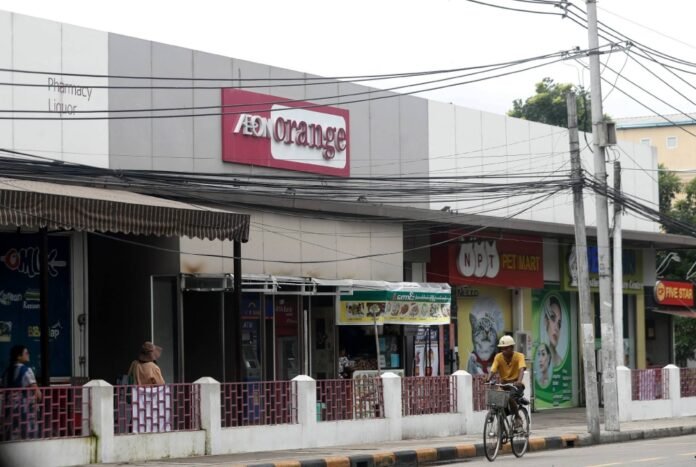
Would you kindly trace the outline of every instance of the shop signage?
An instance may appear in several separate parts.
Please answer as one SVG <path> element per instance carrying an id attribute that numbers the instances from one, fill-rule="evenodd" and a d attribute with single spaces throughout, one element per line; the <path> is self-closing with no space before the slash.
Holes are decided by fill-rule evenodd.
<path id="1" fill-rule="evenodd" d="M 449 288 L 435 287 L 420 287 L 416 290 L 355 290 L 352 295 L 341 295 L 339 300 L 338 313 L 338 324 L 351 325 L 394 324 L 435 325 L 450 323 L 451 292 Z"/>
<path id="2" fill-rule="evenodd" d="M 666 281 L 657 281 L 654 290 L 655 302 L 660 305 L 686 306 L 690 307 L 694 305 L 693 285 L 688 282 Z"/>
<path id="3" fill-rule="evenodd" d="M 634 294 L 642 292 L 643 288 L 642 275 L 642 256 L 640 250 L 624 249 L 622 253 L 623 277 L 623 292 Z M 562 257 L 564 258 L 562 267 L 563 271 L 563 290 L 576 291 L 578 285 L 577 260 L 575 246 L 564 249 Z M 598 251 L 596 246 L 591 246 L 587 248 L 588 258 L 588 264 L 590 288 L 595 292 L 599 289 L 599 273 Z"/>
<path id="4" fill-rule="evenodd" d="M 536 237 L 529 237 L 504 235 L 495 239 L 476 239 L 466 238 L 458 242 L 451 242 L 447 248 L 447 258 L 449 283 L 459 285 L 489 285 L 509 287 L 520 287 L 539 288 L 543 287 L 543 239 Z"/>
<path id="5" fill-rule="evenodd" d="M 223 139 L 222 143 L 223 161 L 345 177 L 350 176 L 349 110 L 297 101 L 225 87 L 222 91 L 222 123 Z"/>

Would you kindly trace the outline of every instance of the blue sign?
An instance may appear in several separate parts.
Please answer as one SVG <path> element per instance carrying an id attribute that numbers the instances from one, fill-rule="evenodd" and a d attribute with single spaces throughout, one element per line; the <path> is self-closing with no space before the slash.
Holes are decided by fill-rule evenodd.
<path id="1" fill-rule="evenodd" d="M 39 236 L 31 234 L 0 234 L 0 367 L 4 369 L 8 364 L 10 348 L 15 345 L 25 345 L 29 350 L 31 359 L 30 364 L 37 376 L 41 373 L 40 331 L 40 263 Z M 62 377 L 71 376 L 71 285 L 70 262 L 70 238 L 62 236 L 51 236 L 48 240 L 49 249 L 48 258 L 49 288 L 49 333 L 50 371 L 51 376 Z"/>

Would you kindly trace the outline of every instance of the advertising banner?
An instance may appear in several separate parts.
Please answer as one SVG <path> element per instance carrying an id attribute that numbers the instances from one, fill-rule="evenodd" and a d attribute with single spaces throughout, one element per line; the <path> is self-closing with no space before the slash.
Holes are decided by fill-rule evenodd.
<path id="1" fill-rule="evenodd" d="M 623 289 L 624 293 L 638 294 L 643 292 L 642 263 L 642 255 L 640 250 L 624 249 L 622 253 L 623 279 Z M 575 246 L 562 248 L 563 289 L 569 291 L 577 291 L 577 263 Z M 590 286 L 593 291 L 599 291 L 599 271 L 598 250 L 596 246 L 589 246 L 587 250 L 588 258 L 588 266 Z"/>
<path id="2" fill-rule="evenodd" d="M 508 331 L 512 329 L 511 298 L 511 291 L 505 288 L 487 287 L 466 287 L 466 295 L 458 297 L 457 302 L 458 314 L 460 367 L 473 375 L 488 373 L 496 353 L 498 340 Z"/>
<path id="3" fill-rule="evenodd" d="M 439 376 L 439 346 L 437 329 L 431 329 L 425 326 L 419 328 L 415 338 L 414 353 L 414 376 Z"/>
<path id="4" fill-rule="evenodd" d="M 571 344 L 569 294 L 556 289 L 548 288 L 544 290 L 533 290 L 532 298 L 533 375 L 535 405 L 536 409 L 567 407 L 573 407 L 573 372 Z"/>
<path id="5" fill-rule="evenodd" d="M 376 319 L 377 325 L 389 324 L 434 325 L 450 323 L 451 292 L 449 288 L 424 286 L 414 289 L 395 285 L 393 290 L 355 290 L 352 295 L 341 295 L 338 308 L 338 324 L 345 325 L 373 325 Z"/>
<path id="6" fill-rule="evenodd" d="M 543 240 L 539 237 L 530 237 L 504 234 L 495 238 L 476 238 L 464 236 L 457 240 L 457 232 L 450 232 L 449 236 L 453 239 L 450 243 L 432 248 L 431 272 L 440 277 L 447 277 L 450 284 L 457 285 L 483 285 L 511 287 L 543 288 Z"/>
<path id="7" fill-rule="evenodd" d="M 692 307 L 694 304 L 693 285 L 689 282 L 667 281 L 657 281 L 654 290 L 654 297 L 657 304 L 662 305 L 666 305 L 688 307 Z"/>
<path id="8" fill-rule="evenodd" d="M 41 372 L 40 347 L 40 304 L 39 237 L 35 235 L 0 234 L 0 367 L 7 368 L 10 348 L 15 345 L 25 345 L 30 353 L 30 365 L 38 376 Z M 49 286 L 49 331 L 50 375 L 64 377 L 72 375 L 71 338 L 71 276 L 69 264 L 70 238 L 50 236 L 48 258 Z"/>
<path id="9" fill-rule="evenodd" d="M 349 110 L 293 100 L 226 87 L 222 92 L 222 103 L 225 110 L 222 116 L 222 161 L 346 177 L 350 175 Z"/>

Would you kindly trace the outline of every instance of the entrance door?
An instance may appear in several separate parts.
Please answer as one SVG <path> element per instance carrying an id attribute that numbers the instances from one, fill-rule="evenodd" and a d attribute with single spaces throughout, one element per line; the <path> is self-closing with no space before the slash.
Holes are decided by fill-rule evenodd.
<path id="1" fill-rule="evenodd" d="M 183 342 L 183 358 L 184 362 L 183 381 L 192 382 L 203 376 L 208 376 L 220 381 L 225 381 L 224 366 L 224 348 L 223 333 L 225 328 L 223 318 L 223 292 L 205 292 L 185 291 L 182 293 L 183 299 L 183 318 L 182 322 Z"/>
<path id="2" fill-rule="evenodd" d="M 173 382 L 178 380 L 177 363 L 178 359 L 177 340 L 177 280 L 177 276 L 151 276 L 151 318 L 152 322 L 151 335 L 152 342 L 164 349 L 158 363 L 166 382 Z"/>
<path id="3" fill-rule="evenodd" d="M 316 379 L 333 379 L 336 377 L 337 365 L 335 343 L 335 311 L 333 307 L 323 307 L 313 306 L 311 310 L 310 340 L 311 344 L 311 361 L 312 377 Z"/>

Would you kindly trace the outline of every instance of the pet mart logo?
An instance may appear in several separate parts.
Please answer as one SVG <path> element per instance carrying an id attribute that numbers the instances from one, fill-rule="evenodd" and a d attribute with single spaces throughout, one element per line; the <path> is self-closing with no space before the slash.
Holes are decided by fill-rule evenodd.
<path id="1" fill-rule="evenodd" d="M 500 270 L 500 258 L 495 239 L 488 241 L 479 241 L 462 243 L 460 249 L 457 261 L 457 268 L 461 275 L 465 277 L 472 277 L 480 278 L 484 277 L 491 278 L 495 278 L 498 274 Z"/>
<path id="2" fill-rule="evenodd" d="M 6 251 L 4 255 L 0 257 L 0 261 L 10 270 L 26 275 L 31 278 L 38 276 L 40 272 L 40 249 L 37 247 L 27 247 L 18 249 L 13 248 Z M 62 261 L 57 259 L 58 253 L 57 249 L 51 249 L 48 254 L 48 272 L 51 277 L 56 277 L 58 274 L 58 268 L 66 267 L 67 261 Z"/>

